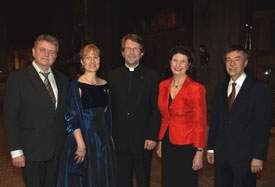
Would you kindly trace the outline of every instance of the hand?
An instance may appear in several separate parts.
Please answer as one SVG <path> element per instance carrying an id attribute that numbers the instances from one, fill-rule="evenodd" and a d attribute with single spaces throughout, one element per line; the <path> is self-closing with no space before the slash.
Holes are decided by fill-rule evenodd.
<path id="1" fill-rule="evenodd" d="M 256 173 L 260 172 L 263 168 L 263 161 L 255 158 L 253 158 L 251 162 L 251 171 L 252 173 Z"/>
<path id="2" fill-rule="evenodd" d="M 197 151 L 193 160 L 192 170 L 193 169 L 195 171 L 201 169 L 203 166 L 203 153 L 198 151 Z"/>
<path id="3" fill-rule="evenodd" d="M 214 164 L 214 153 L 207 153 L 207 159 L 210 164 Z"/>
<path id="4" fill-rule="evenodd" d="M 161 158 L 161 150 L 162 142 L 160 140 L 156 151 L 157 155 Z"/>
<path id="5" fill-rule="evenodd" d="M 156 141 L 149 140 L 145 140 L 144 149 L 151 150 L 153 150 L 156 145 Z"/>
<path id="6" fill-rule="evenodd" d="M 80 163 L 82 163 L 84 160 L 86 152 L 86 148 L 85 147 L 83 148 L 77 148 L 76 153 L 75 151 L 76 156 L 75 156 L 74 160 L 77 160 L 77 164 Z"/>
<path id="7" fill-rule="evenodd" d="M 77 160 L 77 164 L 84 161 L 85 156 L 86 152 L 86 148 L 84 140 L 82 135 L 81 130 L 82 129 L 78 128 L 76 129 L 75 129 L 72 133 L 77 144 L 77 149 L 75 153 L 76 156 L 75 156 L 74 160 Z"/>
<path id="8" fill-rule="evenodd" d="M 12 164 L 13 166 L 21 168 L 21 167 L 25 167 L 25 159 L 24 155 L 23 155 L 16 157 L 12 159 Z"/>

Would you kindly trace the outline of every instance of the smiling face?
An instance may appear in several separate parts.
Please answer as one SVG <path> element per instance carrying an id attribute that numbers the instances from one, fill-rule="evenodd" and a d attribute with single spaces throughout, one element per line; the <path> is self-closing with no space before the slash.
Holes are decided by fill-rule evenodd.
<path id="1" fill-rule="evenodd" d="M 80 61 L 81 61 L 81 65 L 82 64 L 85 71 L 86 72 L 97 72 L 100 67 L 100 58 L 98 53 L 93 50 L 92 50 L 85 55 L 83 57 Z"/>
<path id="2" fill-rule="evenodd" d="M 122 54 L 125 59 L 125 65 L 130 68 L 134 68 L 134 67 L 138 66 L 139 62 L 143 55 L 143 51 L 142 53 L 140 47 L 140 44 L 129 39 L 125 41 L 125 47 L 123 51 L 122 50 Z"/>
<path id="3" fill-rule="evenodd" d="M 42 71 L 47 72 L 51 66 L 55 61 L 57 54 L 57 50 L 55 45 L 51 43 L 44 40 L 40 40 L 42 41 L 38 41 L 32 50 L 33 58 L 34 56 L 34 61 L 36 64 Z"/>
<path id="4" fill-rule="evenodd" d="M 173 74 L 173 75 L 180 76 L 184 76 L 188 75 L 186 73 L 188 69 L 189 65 L 188 57 L 187 56 L 180 53 L 175 53 L 177 54 L 174 54 L 170 62 L 170 67 Z"/>
<path id="5" fill-rule="evenodd" d="M 243 52 L 241 51 L 233 51 L 228 53 L 227 53 L 225 57 L 226 69 L 227 72 L 234 82 L 235 81 L 244 73 L 244 70 L 248 63 L 248 61 L 245 57 Z"/>

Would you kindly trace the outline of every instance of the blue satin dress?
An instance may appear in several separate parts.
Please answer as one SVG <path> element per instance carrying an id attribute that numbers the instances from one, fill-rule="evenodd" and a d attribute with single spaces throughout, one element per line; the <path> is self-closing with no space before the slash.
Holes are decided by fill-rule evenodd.
<path id="1" fill-rule="evenodd" d="M 115 187 L 115 164 L 113 144 L 111 138 L 111 124 L 110 105 L 108 105 L 109 95 L 109 91 L 108 84 L 97 86 L 74 81 L 69 89 L 67 98 L 68 104 L 66 116 L 65 118 L 68 123 L 67 129 L 68 133 L 64 150 L 61 160 L 58 176 L 57 187 Z M 81 129 L 82 134 L 86 147 L 86 154 L 84 162 L 77 164 L 74 159 L 77 146 L 72 132 L 77 128 Z M 81 89 L 81 98 L 79 95 L 79 89 Z"/>

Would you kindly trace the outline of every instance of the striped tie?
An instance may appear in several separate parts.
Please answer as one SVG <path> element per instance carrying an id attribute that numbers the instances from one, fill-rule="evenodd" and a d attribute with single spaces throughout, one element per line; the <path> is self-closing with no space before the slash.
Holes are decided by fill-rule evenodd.
<path id="1" fill-rule="evenodd" d="M 48 78 L 48 74 L 49 76 L 50 72 L 45 73 L 43 72 L 39 72 L 45 77 L 44 82 L 44 84 L 46 88 L 47 89 L 53 103 L 55 106 L 56 100 L 56 99 L 52 88 L 50 82 Z"/>

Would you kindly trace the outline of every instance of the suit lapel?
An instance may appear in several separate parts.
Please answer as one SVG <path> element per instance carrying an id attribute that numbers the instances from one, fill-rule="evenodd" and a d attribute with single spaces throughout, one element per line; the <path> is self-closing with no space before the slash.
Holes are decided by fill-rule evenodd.
<path id="1" fill-rule="evenodd" d="M 66 95 L 64 94 L 65 90 L 63 89 L 62 82 L 59 75 L 55 72 L 57 71 L 52 70 L 54 77 L 57 87 L 58 93 L 58 97 L 57 101 L 58 101 L 57 105 L 57 109 L 56 110 L 59 108 L 62 96 Z"/>
<path id="2" fill-rule="evenodd" d="M 228 92 L 227 94 L 228 89 L 228 85 L 229 81 L 226 81 L 222 86 L 222 94 L 221 92 L 222 95 L 222 99 L 223 97 L 222 103 L 224 107 L 225 111 L 229 111 L 228 100 Z"/>
<path id="3" fill-rule="evenodd" d="M 188 86 L 191 82 L 191 78 L 187 76 L 186 79 L 185 79 L 183 84 L 179 91 L 172 101 L 171 106 L 170 104 L 169 110 L 171 107 L 172 109 L 174 105 L 177 105 L 178 98 L 182 99 L 183 97 L 183 95 L 189 96 L 188 95 L 186 92 L 187 92 L 187 88 Z M 169 93 L 170 94 L 170 87 L 172 80 L 171 78 L 171 81 L 169 85 Z M 169 94 L 168 96 L 168 101 L 170 96 Z"/>
<path id="4" fill-rule="evenodd" d="M 48 92 L 45 86 L 40 77 L 35 69 L 32 65 L 30 65 L 27 70 L 27 76 L 30 84 L 32 84 L 36 89 L 34 90 L 37 90 L 41 95 L 44 99 L 48 100 L 48 102 L 51 106 L 52 108 L 53 106 L 53 104 L 50 97 Z"/>
<path id="5" fill-rule="evenodd" d="M 163 94 L 161 95 L 162 96 L 158 98 L 160 99 L 161 98 L 162 99 L 163 107 L 165 107 L 166 111 L 167 112 L 168 112 L 171 105 L 169 107 L 170 88 L 172 79 L 172 78 L 170 78 L 167 83 L 163 88 L 162 86 L 162 89 L 159 93 Z"/>
<path id="6" fill-rule="evenodd" d="M 253 84 L 253 79 L 251 77 L 247 76 L 243 83 L 243 84 L 238 94 L 233 103 L 231 111 L 232 109 L 233 111 L 235 107 L 236 108 L 244 99 L 249 92 L 250 89 Z"/>

